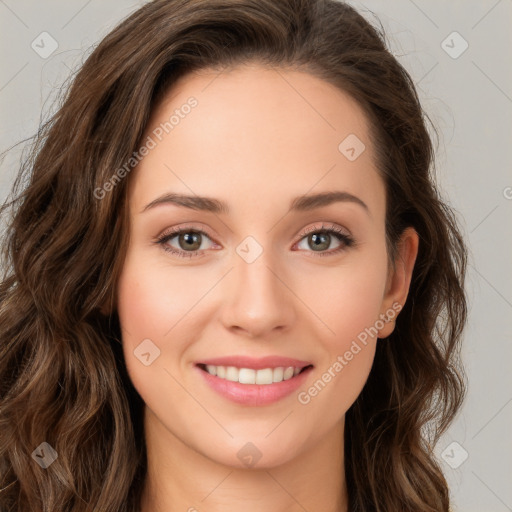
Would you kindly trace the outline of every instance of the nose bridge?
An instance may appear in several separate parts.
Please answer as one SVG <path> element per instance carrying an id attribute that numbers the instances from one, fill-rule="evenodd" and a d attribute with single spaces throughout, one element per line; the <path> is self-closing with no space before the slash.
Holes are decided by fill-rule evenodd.
<path id="1" fill-rule="evenodd" d="M 270 247 L 264 247 L 251 237 L 247 237 L 236 249 L 233 272 L 231 272 L 231 279 L 230 298 L 225 304 L 224 322 L 228 328 L 237 327 L 253 335 L 260 335 L 277 328 L 283 329 L 291 324 L 294 318 L 293 294 L 288 289 L 282 281 L 286 281 L 285 276 L 280 276 L 280 266 Z"/>

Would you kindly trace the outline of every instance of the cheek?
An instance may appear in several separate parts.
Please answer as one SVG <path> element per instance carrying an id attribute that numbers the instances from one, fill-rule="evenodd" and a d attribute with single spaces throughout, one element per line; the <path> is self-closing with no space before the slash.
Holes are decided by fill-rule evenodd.
<path id="1" fill-rule="evenodd" d="M 127 372 L 133 385 L 147 406 L 154 411 L 158 411 L 162 406 L 162 397 L 169 393 L 173 394 L 175 402 L 181 402 L 177 398 L 180 390 L 170 375 L 175 374 L 172 365 L 172 358 L 179 358 L 184 349 L 177 334 L 179 330 L 186 327 L 186 313 L 190 306 L 186 297 L 187 288 L 180 285 L 172 274 L 144 257 L 141 251 L 134 250 L 128 253 L 123 270 L 118 282 L 117 307 L 122 334 L 122 345 Z M 167 348 L 172 338 L 172 351 Z"/>
<path id="2" fill-rule="evenodd" d="M 304 302 L 312 305 L 312 311 L 325 328 L 322 338 L 333 348 L 342 349 L 350 340 L 355 338 L 361 331 L 374 325 L 379 316 L 382 306 L 387 276 L 387 263 L 385 251 L 377 251 L 370 257 L 359 254 L 327 272 L 319 272 L 313 280 L 310 271 L 309 276 L 302 278 L 299 284 L 299 295 L 305 298 Z"/>
<path id="3" fill-rule="evenodd" d="M 148 404 L 155 395 L 155 390 L 158 395 L 163 381 L 169 381 L 169 375 L 165 370 L 174 373 L 185 352 L 202 326 L 200 319 L 204 322 L 211 317 L 204 312 L 209 302 L 200 300 L 212 286 L 212 278 L 203 272 L 191 272 L 186 269 L 169 268 L 164 262 L 151 260 L 144 251 L 134 249 L 128 253 L 117 287 L 117 309 L 122 332 L 122 344 L 127 370 L 135 387 Z M 137 355 L 149 352 L 150 365 L 146 366 Z"/>
<path id="4" fill-rule="evenodd" d="M 311 406 L 318 409 L 318 414 L 324 414 L 331 404 L 337 404 L 328 414 L 330 420 L 334 421 L 354 403 L 363 388 L 371 370 L 377 341 L 377 329 L 387 277 L 387 262 L 385 250 L 376 246 L 374 251 L 361 252 L 348 263 L 337 267 L 330 275 L 316 281 L 317 286 L 310 286 L 307 302 L 314 305 L 314 313 L 320 321 L 316 336 L 324 353 L 317 368 L 316 380 L 310 383 L 299 397 L 299 403 L 306 404 L 314 402 Z M 305 282 L 300 286 L 305 294 Z"/>
<path id="5" fill-rule="evenodd" d="M 118 309 L 120 321 L 126 337 L 132 344 L 147 338 L 153 339 L 159 343 L 168 338 L 169 334 L 179 322 L 179 330 L 188 321 L 187 314 L 194 305 L 205 292 L 209 282 L 202 279 L 200 274 L 188 272 L 181 273 L 166 266 L 152 261 L 140 251 L 134 251 L 126 261 L 118 286 Z"/>
<path id="6" fill-rule="evenodd" d="M 375 325 L 378 320 L 382 298 L 380 276 L 369 271 L 364 280 L 356 273 L 346 277 L 342 284 L 330 287 L 329 292 L 318 298 L 324 306 L 320 314 L 330 329 L 322 328 L 323 336 L 318 336 L 324 355 L 318 363 L 314 378 L 299 393 L 297 397 L 299 403 L 305 406 L 308 413 L 304 420 L 315 422 L 317 418 L 322 418 L 321 430 L 339 421 L 340 417 L 353 405 L 366 383 L 372 367 L 377 341 Z"/>

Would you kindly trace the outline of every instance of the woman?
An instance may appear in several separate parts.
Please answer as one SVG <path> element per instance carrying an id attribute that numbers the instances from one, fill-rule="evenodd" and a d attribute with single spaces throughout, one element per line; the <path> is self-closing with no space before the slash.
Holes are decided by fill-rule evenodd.
<path id="1" fill-rule="evenodd" d="M 464 285 L 466 250 L 450 208 L 441 200 L 432 177 L 433 150 L 412 79 L 385 47 L 384 37 L 350 6 L 336 1 L 164 0 L 147 3 L 108 35 L 85 62 L 60 110 L 41 130 L 31 158 L 20 172 L 13 198 L 1 211 L 14 210 L 5 241 L 5 274 L 0 290 L 1 475 L 0 506 L 2 510 L 136 511 L 177 510 L 245 510 L 449 511 L 449 489 L 432 450 L 462 404 L 465 388 L 459 353 L 466 312 Z M 24 174 L 29 174 L 28 186 L 20 191 Z"/>

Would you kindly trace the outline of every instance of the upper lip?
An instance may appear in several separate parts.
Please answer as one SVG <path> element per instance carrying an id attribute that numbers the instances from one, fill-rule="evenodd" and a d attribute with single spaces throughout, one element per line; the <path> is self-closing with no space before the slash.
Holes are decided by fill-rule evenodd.
<path id="1" fill-rule="evenodd" d="M 239 355 L 235 356 L 213 358 L 200 361 L 196 364 L 201 365 L 228 366 L 233 366 L 239 368 L 258 369 L 282 367 L 290 367 L 303 368 L 313 364 L 309 362 L 292 358 L 276 356 L 268 356 L 261 358 L 254 358 L 246 356 Z"/>

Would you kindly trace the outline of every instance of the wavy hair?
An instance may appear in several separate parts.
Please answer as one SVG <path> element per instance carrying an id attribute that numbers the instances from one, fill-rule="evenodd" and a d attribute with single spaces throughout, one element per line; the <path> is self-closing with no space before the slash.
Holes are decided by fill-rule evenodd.
<path id="1" fill-rule="evenodd" d="M 387 48 L 386 36 L 349 5 L 336 0 L 154 0 L 127 17 L 96 46 L 70 84 L 55 114 L 42 124 L 22 163 L 11 192 L 0 211 L 8 226 L 3 236 L 2 279 L 0 286 L 0 509 L 4 512 L 33 511 L 53 512 L 118 511 L 138 512 L 147 465 L 142 418 L 143 402 L 129 379 L 122 354 L 119 318 L 114 308 L 116 283 L 126 255 L 129 224 L 126 193 L 129 175 L 99 200 L 94 193 L 137 151 L 152 109 L 180 76 L 200 68 L 223 69 L 254 61 L 270 66 L 304 71 L 339 87 L 357 101 L 368 117 L 379 171 L 386 185 L 386 232 L 389 256 L 394 257 L 400 234 L 410 225 L 419 233 L 419 249 L 408 298 L 388 339 L 378 343 L 372 371 L 359 397 L 345 415 L 345 468 L 351 512 L 448 512 L 450 499 L 448 486 L 432 449 L 454 418 L 467 391 L 459 349 L 468 312 L 464 287 L 467 253 L 453 210 L 442 200 L 435 183 L 434 148 L 426 126 L 429 117 L 423 112 L 411 77 Z M 48 449 L 46 441 L 59 456 L 45 471 L 37 463 L 36 449 Z M 111 306 L 108 315 L 101 309 L 104 304 Z"/>

